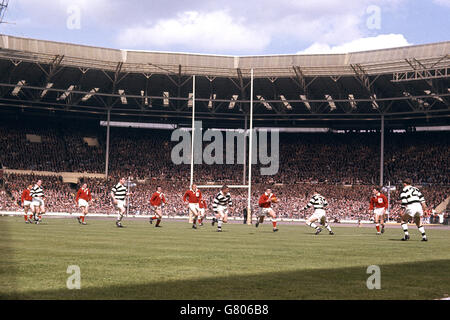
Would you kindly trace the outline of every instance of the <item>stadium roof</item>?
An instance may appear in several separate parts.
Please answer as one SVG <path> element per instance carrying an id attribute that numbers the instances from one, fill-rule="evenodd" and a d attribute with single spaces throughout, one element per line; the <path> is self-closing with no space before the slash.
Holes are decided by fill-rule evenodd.
<path id="1" fill-rule="evenodd" d="M 59 113 L 96 115 L 103 119 L 108 109 L 114 118 L 151 118 L 158 121 L 184 122 L 191 117 L 192 75 L 196 75 L 196 116 L 204 121 L 241 124 L 248 109 L 250 97 L 250 69 L 254 68 L 255 122 L 263 126 L 323 126 L 331 123 L 378 123 L 382 115 L 391 123 L 408 124 L 448 124 L 450 116 L 449 104 L 450 96 L 449 70 L 450 66 L 450 42 L 341 54 L 249 56 L 227 56 L 110 49 L 0 35 L 0 110 L 50 111 Z"/>

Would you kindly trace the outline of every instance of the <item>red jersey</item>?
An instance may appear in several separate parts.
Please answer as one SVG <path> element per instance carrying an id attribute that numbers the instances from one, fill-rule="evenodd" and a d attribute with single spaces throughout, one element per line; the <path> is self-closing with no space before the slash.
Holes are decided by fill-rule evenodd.
<path id="1" fill-rule="evenodd" d="M 378 196 L 373 196 L 370 200 L 370 205 L 369 210 L 373 210 L 375 206 L 375 208 L 383 208 L 387 209 L 388 207 L 388 202 L 387 197 L 380 193 L 376 195 Z"/>
<path id="2" fill-rule="evenodd" d="M 153 206 L 159 207 L 163 201 L 164 204 L 166 204 L 166 200 L 163 193 L 156 191 L 158 192 L 154 192 L 150 200 L 150 204 Z"/>
<path id="3" fill-rule="evenodd" d="M 184 203 L 187 199 L 189 203 L 200 203 L 202 196 L 201 191 L 197 189 L 195 192 L 191 189 L 186 191 L 183 197 L 183 199 Z"/>
<path id="4" fill-rule="evenodd" d="M 202 199 L 199 204 L 199 207 L 202 209 L 207 209 L 207 205 L 206 201 Z"/>
<path id="5" fill-rule="evenodd" d="M 23 203 L 25 201 L 32 201 L 32 196 L 31 198 L 30 190 L 28 189 L 24 189 L 21 197 L 21 203 Z"/>
<path id="6" fill-rule="evenodd" d="M 77 193 L 76 196 L 76 201 L 77 203 L 79 199 L 84 199 L 82 200 L 88 201 L 92 200 L 92 196 L 88 188 L 85 189 L 81 188 L 80 188 Z"/>
<path id="7" fill-rule="evenodd" d="M 260 197 L 259 202 L 259 207 L 266 208 L 270 208 L 272 203 L 271 199 L 276 196 L 273 193 L 269 194 L 266 193 L 266 192 Z"/>

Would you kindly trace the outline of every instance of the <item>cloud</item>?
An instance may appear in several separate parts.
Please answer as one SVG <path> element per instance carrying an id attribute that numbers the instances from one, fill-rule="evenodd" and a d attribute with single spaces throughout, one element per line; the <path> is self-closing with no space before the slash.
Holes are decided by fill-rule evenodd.
<path id="1" fill-rule="evenodd" d="M 433 0 L 434 3 L 438 5 L 448 7 L 450 8 L 450 0 Z"/>
<path id="2" fill-rule="evenodd" d="M 212 49 L 222 51 L 245 51 L 252 50 L 256 51 L 264 49 L 270 43 L 270 37 L 260 30 L 245 25 L 243 19 L 239 20 L 234 18 L 226 11 L 203 12 L 193 11 L 187 11 L 179 14 L 174 18 L 158 20 L 154 25 L 148 26 L 139 26 L 127 28 L 121 32 L 118 37 L 118 42 L 121 47 L 137 48 L 148 47 L 160 49 L 169 49 L 175 47 L 182 47 L 190 50 L 205 51 L 210 52 Z"/>
<path id="3" fill-rule="evenodd" d="M 325 43 L 316 42 L 304 50 L 297 53 L 299 54 L 316 54 L 339 53 L 345 53 L 363 51 L 389 48 L 406 46 L 411 45 L 407 40 L 402 34 L 383 34 L 373 37 L 369 37 L 361 38 L 338 45 L 334 46 L 330 46 L 329 44 Z"/>

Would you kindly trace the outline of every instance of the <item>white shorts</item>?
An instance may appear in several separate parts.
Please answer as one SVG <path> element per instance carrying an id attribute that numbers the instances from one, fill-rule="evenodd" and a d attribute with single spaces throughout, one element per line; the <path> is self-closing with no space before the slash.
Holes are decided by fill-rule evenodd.
<path id="1" fill-rule="evenodd" d="M 23 205 L 25 207 L 30 207 L 32 202 L 33 201 L 24 200 Z"/>
<path id="2" fill-rule="evenodd" d="M 78 202 L 78 206 L 81 207 L 86 207 L 86 209 L 89 205 L 87 201 L 83 199 L 79 199 Z"/>
<path id="3" fill-rule="evenodd" d="M 383 207 L 381 208 L 374 208 L 374 213 L 376 217 L 381 217 L 379 216 L 383 217 L 385 213 L 385 208 Z"/>
<path id="4" fill-rule="evenodd" d="M 270 206 L 269 208 L 266 208 L 260 207 L 259 214 L 261 216 L 268 215 L 266 216 L 270 215 L 271 210 Z"/>
<path id="5" fill-rule="evenodd" d="M 423 209 L 421 203 L 415 203 L 407 205 L 405 212 L 405 214 L 409 215 L 412 218 L 417 216 L 418 217 L 422 217 L 423 215 Z"/>
<path id="6" fill-rule="evenodd" d="M 315 210 L 312 216 L 310 217 L 312 218 L 316 218 L 317 220 L 321 220 L 321 219 L 326 217 L 326 211 L 323 209 L 315 209 Z"/>
<path id="7" fill-rule="evenodd" d="M 199 205 L 198 203 L 189 203 L 188 208 L 189 206 L 190 211 L 194 212 L 194 213 L 198 214 L 199 210 L 200 210 Z"/>
<path id="8" fill-rule="evenodd" d="M 126 206 L 125 200 L 116 200 L 117 202 L 117 204 L 115 204 L 116 209 L 125 209 L 125 204 Z"/>
<path id="9" fill-rule="evenodd" d="M 33 198 L 32 202 L 31 203 L 31 207 L 37 207 L 44 206 L 44 200 L 41 198 Z"/>
<path id="10" fill-rule="evenodd" d="M 214 211 L 215 214 L 219 214 L 222 218 L 226 216 L 227 214 L 228 216 L 228 207 L 222 206 L 219 205 Z"/>

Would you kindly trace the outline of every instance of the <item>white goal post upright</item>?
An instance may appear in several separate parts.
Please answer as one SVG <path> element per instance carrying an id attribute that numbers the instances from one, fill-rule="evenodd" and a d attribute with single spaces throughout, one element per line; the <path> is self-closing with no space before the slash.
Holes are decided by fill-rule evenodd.
<path id="1" fill-rule="evenodd" d="M 252 157 L 253 141 L 252 137 L 253 125 L 253 89 L 254 73 L 253 69 L 251 69 L 251 73 L 250 94 L 250 117 L 249 136 L 248 159 L 249 157 L 248 164 L 248 197 L 247 202 L 248 200 L 247 207 L 247 224 L 250 225 L 252 224 L 251 197 L 251 182 L 252 174 L 251 170 L 252 166 Z"/>
<path id="2" fill-rule="evenodd" d="M 190 188 L 192 187 L 193 183 L 194 163 L 194 148 L 195 128 L 195 75 L 193 75 L 193 87 L 192 106 L 192 126 L 191 135 L 192 133 L 191 140 L 191 150 L 190 179 Z"/>

